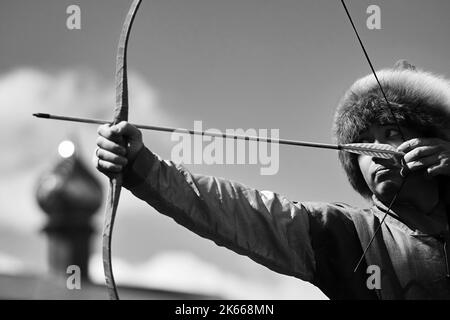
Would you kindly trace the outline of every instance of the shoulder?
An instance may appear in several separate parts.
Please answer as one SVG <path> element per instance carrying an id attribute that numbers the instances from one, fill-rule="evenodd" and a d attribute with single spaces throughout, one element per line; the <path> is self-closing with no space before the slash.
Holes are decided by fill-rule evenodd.
<path id="1" fill-rule="evenodd" d="M 302 202 L 302 206 L 309 212 L 312 219 L 316 220 L 322 224 L 328 224 L 337 221 L 343 221 L 352 222 L 354 215 L 363 215 L 371 209 L 364 209 L 360 208 L 341 202 L 325 203 L 327 202 Z"/>
<path id="2" fill-rule="evenodd" d="M 355 230 L 355 222 L 357 218 L 364 218 L 370 214 L 370 209 L 359 208 L 345 203 L 339 202 L 330 203 L 320 202 L 305 202 L 301 204 L 309 213 L 311 229 L 312 233 L 330 232 L 335 233 L 347 233 L 354 234 Z"/>

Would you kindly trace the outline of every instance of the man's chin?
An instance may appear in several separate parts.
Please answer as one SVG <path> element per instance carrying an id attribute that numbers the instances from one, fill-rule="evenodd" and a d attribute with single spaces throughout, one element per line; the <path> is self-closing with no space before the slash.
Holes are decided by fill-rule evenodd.
<path id="1" fill-rule="evenodd" d="M 375 195 L 376 195 L 378 199 L 392 199 L 398 191 L 401 185 L 401 181 L 397 181 L 397 179 L 394 179 L 390 180 L 386 180 L 381 182 L 377 184 L 375 191 Z"/>

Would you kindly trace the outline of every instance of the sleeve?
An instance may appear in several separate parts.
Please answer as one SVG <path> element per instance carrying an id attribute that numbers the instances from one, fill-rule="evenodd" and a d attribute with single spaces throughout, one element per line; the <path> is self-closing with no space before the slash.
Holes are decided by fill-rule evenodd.
<path id="1" fill-rule="evenodd" d="M 313 250 L 311 245 L 309 215 L 305 207 L 273 192 L 255 190 L 238 183 L 214 177 L 192 174 L 185 168 L 170 161 L 162 160 L 156 155 L 144 147 L 134 162 L 129 165 L 124 174 L 124 186 L 139 198 L 145 201 L 161 213 L 172 218 L 178 223 L 199 235 L 213 241 L 217 244 L 249 257 L 255 261 L 279 273 L 294 276 L 305 281 L 312 281 L 314 277 L 315 261 Z"/>

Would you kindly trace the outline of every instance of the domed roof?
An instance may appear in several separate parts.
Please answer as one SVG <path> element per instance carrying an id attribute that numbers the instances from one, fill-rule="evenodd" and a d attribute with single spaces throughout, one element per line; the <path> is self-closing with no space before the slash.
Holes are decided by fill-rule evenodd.
<path id="1" fill-rule="evenodd" d="M 36 195 L 38 203 L 45 212 L 50 215 L 60 215 L 67 219 L 70 216 L 80 216 L 76 219 L 91 215 L 98 210 L 102 203 L 103 196 L 102 187 L 98 180 L 74 152 L 72 155 L 66 158 L 60 157 L 55 165 L 47 171 L 42 174 L 38 180 L 36 191 Z"/>

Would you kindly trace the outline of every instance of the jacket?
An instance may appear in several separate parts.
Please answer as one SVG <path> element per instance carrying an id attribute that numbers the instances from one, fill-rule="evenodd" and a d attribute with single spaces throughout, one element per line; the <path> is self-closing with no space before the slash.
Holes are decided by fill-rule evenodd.
<path id="1" fill-rule="evenodd" d="M 363 262 L 354 273 L 354 268 L 379 224 L 384 210 L 383 204 L 376 201 L 373 207 L 361 210 L 343 203 L 300 202 L 292 201 L 281 195 L 270 191 L 259 191 L 238 183 L 215 177 L 191 174 L 184 166 L 163 160 L 144 147 L 134 161 L 127 166 L 124 175 L 124 187 L 159 211 L 195 233 L 239 254 L 244 255 L 276 272 L 298 278 L 316 285 L 331 299 L 450 299 L 450 281 L 446 278 L 448 263 L 442 238 L 431 235 L 421 234 L 389 216 L 368 251 Z M 380 274 L 374 274 L 372 270 L 379 270 Z M 377 269 L 367 268 L 375 265 Z"/>

